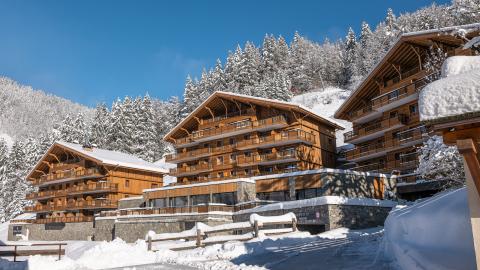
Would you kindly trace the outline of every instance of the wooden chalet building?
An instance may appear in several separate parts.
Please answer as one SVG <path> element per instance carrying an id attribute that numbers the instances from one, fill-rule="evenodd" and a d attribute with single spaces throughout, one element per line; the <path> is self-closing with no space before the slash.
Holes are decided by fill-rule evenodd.
<path id="1" fill-rule="evenodd" d="M 27 179 L 39 190 L 27 195 L 27 199 L 35 201 L 34 205 L 25 209 L 26 212 L 36 213 L 36 218 L 33 223 L 45 224 L 52 223 L 92 222 L 95 214 L 103 210 L 116 209 L 118 200 L 124 198 L 141 195 L 144 189 L 160 187 L 163 185 L 163 176 L 167 171 L 150 163 L 130 155 L 118 152 L 83 146 L 78 144 L 62 142 L 56 142 L 49 149 L 28 175 Z"/>
<path id="2" fill-rule="evenodd" d="M 177 176 L 177 184 L 149 192 L 146 196 L 148 200 L 155 200 L 154 207 L 175 207 L 215 202 L 231 205 L 241 201 L 239 189 L 247 189 L 256 183 L 248 178 L 258 176 L 335 167 L 335 129 L 344 129 L 335 123 L 320 116 L 301 106 L 291 103 L 224 92 L 215 92 L 163 138 L 174 145 L 177 153 L 166 156 L 166 162 L 177 164 L 177 168 L 170 170 L 170 175 Z M 285 191 L 289 191 L 282 181 L 271 181 L 262 185 L 257 184 L 249 194 L 264 194 L 264 198 L 270 198 L 274 191 L 276 200 L 285 200 Z"/>
<path id="3" fill-rule="evenodd" d="M 353 144 L 354 148 L 346 152 L 346 158 L 351 170 L 399 174 L 398 195 L 407 198 L 430 195 L 439 187 L 435 185 L 417 187 L 415 171 L 418 165 L 418 157 L 417 148 L 428 138 L 428 134 L 431 129 L 420 122 L 418 110 L 418 101 L 419 91 L 426 85 L 439 77 L 438 71 L 427 70 L 424 65 L 429 54 L 433 50 L 441 49 L 447 56 L 472 54 L 471 49 L 463 49 L 464 44 L 473 37 L 479 35 L 479 24 L 468 25 L 403 34 L 346 101 L 335 113 L 335 118 L 347 120 L 353 122 L 353 130 L 344 134 L 345 143 Z M 402 189 L 402 182 L 406 184 L 409 188 Z"/>

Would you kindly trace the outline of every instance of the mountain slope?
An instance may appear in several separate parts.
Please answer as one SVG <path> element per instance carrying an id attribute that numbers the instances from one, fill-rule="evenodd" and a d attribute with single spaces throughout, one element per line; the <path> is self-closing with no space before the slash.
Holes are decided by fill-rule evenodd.
<path id="1" fill-rule="evenodd" d="M 334 119 L 333 116 L 335 112 L 343 102 L 347 99 L 350 94 L 350 91 L 344 90 L 339 88 L 330 87 L 323 89 L 315 89 L 309 92 L 304 94 L 298 95 L 292 98 L 291 102 L 296 103 L 302 105 L 311 109 L 318 114 L 333 120 L 346 128 L 342 131 L 337 131 L 336 135 L 336 139 L 337 147 L 345 144 L 343 138 L 343 133 L 350 131 L 352 128 L 352 124 L 349 122 L 344 120 Z"/>
<path id="2" fill-rule="evenodd" d="M 4 77 L 0 77 L 0 134 L 5 137 L 11 137 L 15 139 L 27 136 L 37 137 L 47 131 L 51 130 L 54 124 L 61 122 L 67 114 L 71 114 L 84 113 L 90 115 L 93 111 L 89 108 L 84 106 L 54 95 L 48 94 L 41 90 L 35 90 L 29 86 L 22 85 L 11 79 Z"/>

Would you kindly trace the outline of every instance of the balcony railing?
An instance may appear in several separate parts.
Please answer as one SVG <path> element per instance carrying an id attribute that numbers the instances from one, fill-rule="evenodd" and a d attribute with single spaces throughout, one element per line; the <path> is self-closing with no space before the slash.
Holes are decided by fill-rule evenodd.
<path id="1" fill-rule="evenodd" d="M 355 171 L 370 172 L 380 172 L 385 170 L 387 164 L 379 162 L 378 163 L 374 163 L 363 165 L 357 166 L 350 169 L 351 170 Z"/>
<path id="2" fill-rule="evenodd" d="M 205 148 L 197 149 L 189 151 L 172 154 L 170 154 L 166 156 L 166 162 L 177 162 L 183 160 L 195 159 L 198 158 L 208 156 L 212 154 L 215 154 L 230 151 L 234 148 L 234 145 L 224 145 L 224 146 L 209 148 Z"/>
<path id="3" fill-rule="evenodd" d="M 26 195 L 26 199 L 29 200 L 33 200 L 46 199 L 55 197 L 59 197 L 66 196 L 66 191 L 64 190 L 47 190 L 45 191 L 33 192 Z"/>
<path id="4" fill-rule="evenodd" d="M 368 114 L 373 111 L 372 104 L 370 103 L 363 107 L 358 110 L 352 111 L 348 113 L 350 119 L 356 119 Z"/>
<path id="5" fill-rule="evenodd" d="M 261 163 L 278 161 L 294 159 L 297 159 L 296 150 L 288 150 L 286 151 L 282 151 L 274 153 L 262 154 L 253 154 L 250 156 L 238 156 L 237 159 L 237 165 L 241 166 L 244 165 L 253 165 Z"/>
<path id="6" fill-rule="evenodd" d="M 108 183 L 103 182 L 105 183 L 95 183 L 83 185 L 73 186 L 68 188 L 67 191 L 68 194 L 76 194 L 91 193 L 102 192 L 100 193 L 109 192 L 117 192 L 118 190 L 118 184 Z"/>
<path id="7" fill-rule="evenodd" d="M 218 122 L 228 118 L 245 115 L 246 116 L 253 116 L 253 113 L 248 110 L 241 110 L 243 111 L 238 111 L 230 113 L 225 115 L 217 116 L 213 118 L 206 119 L 202 119 L 201 122 L 203 124 Z"/>
<path id="8" fill-rule="evenodd" d="M 170 175 L 177 176 L 182 176 L 206 172 L 213 170 L 213 165 L 209 163 L 204 163 L 200 164 L 188 166 L 170 169 Z"/>
<path id="9" fill-rule="evenodd" d="M 65 210 L 65 205 L 46 204 L 37 204 L 37 205 L 25 207 L 25 212 L 44 212 L 57 211 L 61 211 Z"/>
<path id="10" fill-rule="evenodd" d="M 41 176 L 40 178 L 33 182 L 35 185 L 39 185 L 50 182 L 61 180 L 74 180 L 79 178 L 92 177 L 100 177 L 105 176 L 96 168 L 90 168 L 86 169 L 75 169 L 57 172 Z"/>
<path id="11" fill-rule="evenodd" d="M 33 223 L 39 224 L 56 223 L 65 223 L 84 222 L 91 222 L 95 219 L 94 218 L 93 216 L 81 216 L 77 217 L 57 217 L 53 218 L 35 219 L 34 218 Z"/>
<path id="12" fill-rule="evenodd" d="M 84 200 L 79 200 L 81 201 L 68 202 L 66 206 L 67 211 L 68 210 L 79 209 L 86 209 L 105 208 L 117 208 L 117 203 L 113 201 L 107 200 L 94 200 L 90 201 Z"/>
<path id="13" fill-rule="evenodd" d="M 185 206 L 177 207 L 149 208 L 140 209 L 129 209 L 113 211 L 102 211 L 100 214 L 101 217 L 116 216 L 140 215 L 177 214 L 184 214 L 191 213 L 195 214 L 197 213 L 220 212 L 234 212 L 234 206 L 224 205 L 214 205 L 208 204 L 206 205 Z"/>
<path id="14" fill-rule="evenodd" d="M 397 137 L 391 140 L 373 143 L 365 145 L 358 146 L 352 149 L 347 151 L 347 160 L 351 161 L 359 158 L 369 156 L 378 153 L 386 151 L 392 151 L 393 149 L 401 147 L 409 143 L 418 141 L 423 139 L 426 132 L 424 126 L 412 129 L 398 133 Z"/>
<path id="15" fill-rule="evenodd" d="M 366 126 L 344 133 L 344 138 L 345 142 L 347 142 L 359 137 L 371 134 L 377 132 L 377 131 L 387 129 L 394 126 L 402 124 L 406 124 L 406 123 L 408 119 L 405 115 L 401 114 L 400 114 L 395 117 L 384 119 L 380 121 L 375 122 Z"/>
<path id="16" fill-rule="evenodd" d="M 315 135 L 309 133 L 302 130 L 293 130 L 289 131 L 285 131 L 274 135 L 255 138 L 248 140 L 244 140 L 236 143 L 236 148 L 244 148 L 242 149 L 250 148 L 254 148 L 259 147 L 265 145 L 271 145 L 271 144 L 275 145 L 282 142 L 288 142 L 297 140 L 307 142 L 311 144 L 315 144 Z"/>
<path id="17" fill-rule="evenodd" d="M 177 139 L 176 142 L 177 145 L 187 144 L 206 138 L 219 135 L 226 135 L 226 134 L 242 130 L 248 131 L 249 130 L 259 129 L 270 126 L 282 124 L 287 124 L 286 118 L 283 115 L 270 118 L 254 121 L 249 120 L 245 120 L 227 124 L 227 125 L 221 127 L 202 130 L 197 131 L 193 133 L 186 137 Z"/>

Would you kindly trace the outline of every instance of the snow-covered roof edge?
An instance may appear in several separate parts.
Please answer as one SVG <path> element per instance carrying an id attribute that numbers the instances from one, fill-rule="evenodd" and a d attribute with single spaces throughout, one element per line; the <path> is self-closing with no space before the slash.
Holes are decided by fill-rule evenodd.
<path id="1" fill-rule="evenodd" d="M 76 149 L 72 148 L 67 142 L 59 141 L 55 141 L 48 149 L 37 162 L 28 173 L 26 179 L 29 179 L 36 169 L 49 154 L 53 148 L 57 146 L 66 148 L 81 155 L 86 156 L 100 163 L 107 165 L 131 168 L 147 171 L 166 174 L 168 170 L 160 168 L 152 163 L 145 161 L 144 162 L 153 165 L 151 166 L 142 166 L 134 163 L 116 162 L 113 160 L 101 159 L 91 154 L 87 151 L 80 152 Z M 114 154 L 120 152 L 102 149 L 102 150 L 110 152 Z M 120 154 L 127 155 L 134 156 L 124 153 Z M 136 157 L 134 157 L 137 159 L 142 160 Z"/>
<path id="2" fill-rule="evenodd" d="M 368 73 L 364 78 L 360 84 L 353 90 L 350 96 L 345 101 L 337 110 L 334 115 L 335 118 L 338 118 L 347 105 L 351 100 L 364 85 L 368 81 L 370 76 L 375 72 L 376 72 L 379 67 L 389 55 L 394 51 L 396 47 L 400 45 L 402 39 L 408 37 L 425 35 L 435 33 L 439 33 L 452 31 L 466 28 L 468 29 L 477 28 L 477 30 L 480 30 L 480 23 L 474 23 L 472 24 L 462 25 L 433 29 L 404 33 L 399 36 L 394 43 L 381 59 L 374 66 Z"/>
<path id="3" fill-rule="evenodd" d="M 397 202 L 389 200 L 383 200 L 368 198 L 353 198 L 338 196 L 323 196 L 309 199 L 281 202 L 259 206 L 254 208 L 242 210 L 235 212 L 234 211 L 234 215 L 260 212 L 285 209 L 284 210 L 297 208 L 304 207 L 309 207 L 323 205 L 344 205 L 365 206 L 388 207 L 393 207 L 397 205 Z"/>
<path id="4" fill-rule="evenodd" d="M 143 190 L 144 193 L 149 192 L 177 189 L 182 188 L 197 187 L 199 186 L 214 185 L 230 183 L 242 182 L 251 183 L 255 183 L 254 179 L 248 178 L 239 178 L 235 179 L 231 179 L 219 181 L 212 181 L 199 183 L 180 185 L 172 186 L 168 186 L 156 188 L 146 189 Z"/>
<path id="5" fill-rule="evenodd" d="M 348 170 L 339 169 L 325 168 L 321 168 L 323 169 L 309 170 L 297 171 L 295 172 L 275 174 L 259 176 L 251 177 L 252 180 L 262 180 L 274 178 L 282 178 L 296 176 L 314 174 L 326 173 L 341 174 L 346 174 L 364 176 L 369 176 L 386 178 L 391 177 L 389 174 L 376 173 L 368 172 L 364 172 Z"/>
<path id="6" fill-rule="evenodd" d="M 230 95 L 228 96 L 247 98 L 255 100 L 285 105 L 295 107 L 305 111 L 319 118 L 333 126 L 339 129 L 344 129 L 343 125 L 330 118 L 325 117 L 318 114 L 309 109 L 304 106 L 295 103 L 264 98 L 245 95 L 236 93 L 220 91 L 215 91 L 199 105 L 164 136 L 163 139 L 166 140 L 180 127 L 184 125 L 190 118 L 203 108 L 203 106 L 207 104 L 212 99 L 219 94 L 224 95 Z"/>

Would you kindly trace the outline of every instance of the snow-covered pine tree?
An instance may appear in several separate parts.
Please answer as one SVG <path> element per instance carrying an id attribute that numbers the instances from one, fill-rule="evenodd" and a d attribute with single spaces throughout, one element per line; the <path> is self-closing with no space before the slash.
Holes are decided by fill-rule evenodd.
<path id="1" fill-rule="evenodd" d="M 357 45 L 356 36 L 352 28 L 350 26 L 347 36 L 345 37 L 344 46 L 343 60 L 344 70 L 343 72 L 344 76 L 344 85 L 351 85 L 354 78 L 354 75 L 358 73 L 356 70 L 355 66 L 357 55 Z"/>
<path id="2" fill-rule="evenodd" d="M 136 141 L 136 148 L 134 152 L 135 155 L 147 161 L 153 162 L 161 158 L 161 154 L 158 145 L 155 125 L 154 114 L 151 99 L 148 94 L 142 99 L 140 99 L 139 107 L 135 109 L 137 109 L 137 117 L 136 134 L 137 132 Z"/>
<path id="3" fill-rule="evenodd" d="M 6 198 L 6 193 L 4 193 L 4 188 L 7 184 L 8 186 L 7 176 L 9 171 L 8 170 L 8 156 L 9 150 L 7 146 L 6 142 L 4 139 L 0 139 L 0 194 L 0 222 L 4 222 L 5 220 L 5 210 L 4 206 L 6 201 L 8 201 L 8 198 Z"/>
<path id="4" fill-rule="evenodd" d="M 91 142 L 95 144 L 100 148 L 104 148 L 108 147 L 108 143 L 107 138 L 109 122 L 110 118 L 109 117 L 109 112 L 107 107 L 105 103 L 101 103 L 96 106 L 94 117 L 92 121 L 91 130 Z"/>
<path id="5" fill-rule="evenodd" d="M 443 144 L 443 140 L 441 136 L 434 135 L 427 140 L 420 149 L 419 165 L 417 171 L 425 180 L 447 180 L 447 186 L 458 185 L 463 185 L 465 178 L 463 164 L 463 160 L 456 147 Z"/>
<path id="6" fill-rule="evenodd" d="M 190 76 L 187 77 L 187 78 L 183 96 L 183 106 L 181 110 L 181 115 L 185 116 L 195 109 L 195 105 L 197 104 L 199 95 L 197 84 L 197 83 L 192 80 Z"/>

